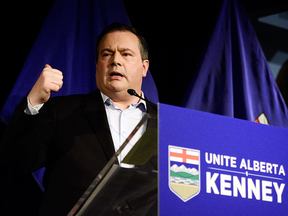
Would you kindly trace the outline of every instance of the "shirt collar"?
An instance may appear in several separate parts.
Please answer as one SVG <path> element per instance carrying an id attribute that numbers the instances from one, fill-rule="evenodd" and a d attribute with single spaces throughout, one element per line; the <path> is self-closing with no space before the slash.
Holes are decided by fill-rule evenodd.
<path id="1" fill-rule="evenodd" d="M 106 95 L 100 91 L 103 101 L 103 103 L 109 106 L 109 105 L 113 104 L 113 102 L 111 98 L 110 98 Z M 136 107 L 141 107 L 141 104 L 143 104 L 146 112 L 147 110 L 147 105 L 145 100 L 139 99 L 141 100 L 137 103 L 132 103 L 131 106 Z M 143 99 L 145 97 L 143 91 L 141 91 Z"/>

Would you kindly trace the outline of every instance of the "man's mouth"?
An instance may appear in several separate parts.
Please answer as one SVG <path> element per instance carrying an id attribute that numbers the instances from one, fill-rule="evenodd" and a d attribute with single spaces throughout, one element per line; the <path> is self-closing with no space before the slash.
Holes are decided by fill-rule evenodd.
<path id="1" fill-rule="evenodd" d="M 113 78 L 124 77 L 122 73 L 121 75 L 121 73 L 116 71 L 112 71 L 109 75 L 110 78 Z"/>

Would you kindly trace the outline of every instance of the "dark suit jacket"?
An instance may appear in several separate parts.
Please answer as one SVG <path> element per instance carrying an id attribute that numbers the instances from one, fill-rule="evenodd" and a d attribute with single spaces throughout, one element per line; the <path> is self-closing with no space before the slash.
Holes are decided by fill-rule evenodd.
<path id="1" fill-rule="evenodd" d="M 27 172 L 31 172 L 45 166 L 46 170 L 44 175 L 43 182 L 45 188 L 45 192 L 40 209 L 40 215 L 66 215 L 71 209 L 115 152 L 113 143 L 102 98 L 98 89 L 93 92 L 85 95 L 76 95 L 51 98 L 43 107 L 39 114 L 34 116 L 26 115 L 23 111 L 26 106 L 26 99 L 25 97 L 15 110 L 12 119 L 8 125 L 2 148 L 2 152 L 6 152 L 4 157 L 9 157 L 9 166 Z M 157 159 L 154 159 L 145 165 L 148 170 L 157 169 Z M 147 103 L 148 112 L 156 114 L 157 108 Z M 152 119 L 148 121 L 148 127 L 157 127 L 157 121 Z"/>

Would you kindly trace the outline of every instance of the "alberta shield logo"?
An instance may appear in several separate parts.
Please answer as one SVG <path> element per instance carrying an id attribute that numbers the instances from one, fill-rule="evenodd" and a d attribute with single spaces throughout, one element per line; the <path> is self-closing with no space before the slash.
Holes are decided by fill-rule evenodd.
<path id="1" fill-rule="evenodd" d="M 200 193 L 200 151 L 198 150 L 169 145 L 169 187 L 171 191 L 179 197 L 182 201 L 186 202 Z"/>

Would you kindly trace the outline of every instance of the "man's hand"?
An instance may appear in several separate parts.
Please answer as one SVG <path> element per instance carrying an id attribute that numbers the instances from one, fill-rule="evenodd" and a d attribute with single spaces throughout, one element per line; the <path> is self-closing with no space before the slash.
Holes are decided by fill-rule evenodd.
<path id="1" fill-rule="evenodd" d="M 29 101 L 32 106 L 35 106 L 44 103 L 48 101 L 52 92 L 58 92 L 61 88 L 63 84 L 63 77 L 62 72 L 56 69 L 53 69 L 50 65 L 46 64 L 45 67 L 42 72 L 37 81 L 34 85 L 28 96 Z"/>

